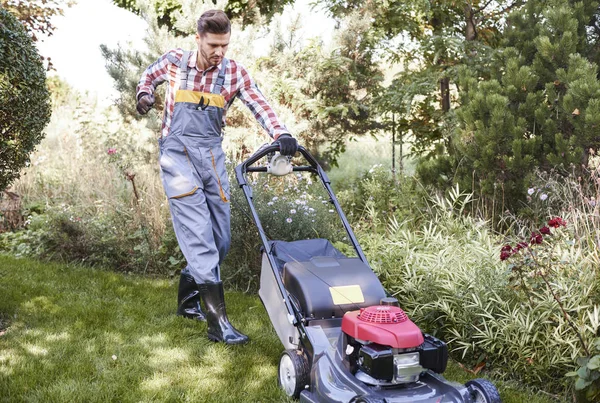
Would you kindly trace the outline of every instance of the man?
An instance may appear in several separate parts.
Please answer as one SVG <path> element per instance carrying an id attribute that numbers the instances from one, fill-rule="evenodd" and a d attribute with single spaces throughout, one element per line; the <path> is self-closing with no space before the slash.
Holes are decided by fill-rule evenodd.
<path id="1" fill-rule="evenodd" d="M 208 321 L 208 339 L 239 345 L 248 341 L 248 337 L 237 330 L 230 324 L 225 311 L 224 296 L 219 267 L 230 247 L 230 190 L 221 143 L 226 111 L 236 97 L 241 99 L 272 138 L 280 144 L 281 154 L 294 155 L 297 150 L 297 142 L 279 120 L 244 67 L 234 61 L 225 58 L 231 34 L 231 22 L 221 10 L 211 10 L 202 14 L 198 21 L 196 38 L 197 50 L 189 52 L 178 49 L 167 52 L 145 70 L 137 87 L 137 109 L 140 114 L 146 114 L 155 102 L 153 94 L 157 86 L 164 82 L 168 82 L 160 141 L 159 139 L 161 176 L 168 199 L 175 232 L 181 249 L 187 261 L 187 267 L 182 271 L 179 285 L 177 314 L 188 318 Z M 205 313 L 200 309 L 200 300 L 204 303 Z"/>

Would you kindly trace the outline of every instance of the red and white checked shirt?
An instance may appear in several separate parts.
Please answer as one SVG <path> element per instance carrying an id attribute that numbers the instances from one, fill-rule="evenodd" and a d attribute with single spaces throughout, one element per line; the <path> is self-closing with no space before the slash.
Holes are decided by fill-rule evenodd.
<path id="1" fill-rule="evenodd" d="M 221 95 L 225 98 L 224 119 L 228 108 L 236 97 L 242 100 L 254 115 L 257 120 L 273 139 L 277 139 L 282 133 L 289 133 L 288 129 L 279 121 L 277 116 L 262 94 L 246 69 L 240 64 L 230 59 L 226 71 L 224 83 L 221 90 Z M 161 132 L 162 136 L 167 136 L 169 132 L 175 103 L 175 94 L 180 84 L 179 68 L 166 58 L 169 53 L 180 62 L 183 56 L 183 50 L 179 48 L 170 51 L 163 55 L 145 70 L 137 86 L 137 98 L 142 93 L 152 94 L 158 85 L 168 80 L 168 87 L 166 93 L 165 107 Z M 204 71 L 200 71 L 196 65 L 197 51 L 192 51 L 188 63 L 190 68 L 187 83 L 187 90 L 210 93 L 213 89 L 222 64 L 211 67 Z"/>

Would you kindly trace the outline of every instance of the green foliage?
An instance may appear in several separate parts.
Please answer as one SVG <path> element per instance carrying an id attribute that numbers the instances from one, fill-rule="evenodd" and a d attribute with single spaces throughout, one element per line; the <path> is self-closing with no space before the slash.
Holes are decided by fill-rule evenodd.
<path id="1" fill-rule="evenodd" d="M 140 225 L 134 214 L 122 212 L 118 214 L 103 213 L 89 216 L 73 206 L 63 205 L 55 207 L 48 207 L 44 213 L 40 214 L 33 213 L 29 215 L 26 228 L 20 231 L 0 234 L 0 251 L 19 257 L 32 257 L 70 263 L 84 264 L 97 267 L 108 267 L 116 271 L 161 274 L 172 274 L 181 268 L 184 261 L 172 231 L 167 231 L 158 245 L 149 245 L 145 228 Z"/>
<path id="2" fill-rule="evenodd" d="M 582 357 L 577 360 L 579 367 L 577 371 L 573 371 L 566 374 L 566 376 L 575 378 L 575 390 L 580 392 L 578 401 L 585 402 L 594 402 L 600 400 L 600 338 L 596 338 L 593 344 L 595 350 L 598 354 Z M 598 316 L 598 311 L 594 313 Z"/>
<path id="3" fill-rule="evenodd" d="M 360 177 L 353 181 L 349 181 L 338 185 L 339 192 L 337 196 L 349 219 L 359 232 L 366 231 L 385 232 L 387 220 L 390 219 L 396 222 L 411 222 L 410 226 L 417 226 L 422 219 L 426 219 L 423 210 L 426 204 L 427 190 L 413 177 L 408 176 L 400 178 L 396 183 L 389 170 L 380 165 L 374 165 Z"/>
<path id="4" fill-rule="evenodd" d="M 569 227 L 567 238 L 556 239 L 557 247 L 547 250 L 546 261 L 552 267 L 546 274 L 550 289 L 539 276 L 527 277 L 529 291 L 524 291 L 511 271 L 500 260 L 499 237 L 490 231 L 487 223 L 467 216 L 474 204 L 470 195 L 455 189 L 447 195 L 429 197 L 426 205 L 419 207 L 423 218 L 416 213 L 403 219 L 369 219 L 379 223 L 379 232 L 368 226 L 357 232 L 371 263 L 387 290 L 393 293 L 412 319 L 422 328 L 449 342 L 450 349 L 462 362 L 476 367 L 481 365 L 503 377 L 517 379 L 557 392 L 567 385 L 556 382 L 567 372 L 573 369 L 575 358 L 583 353 L 582 344 L 569 319 L 586 341 L 595 335 L 599 324 L 594 313 L 600 303 L 598 288 L 597 255 L 588 252 L 587 239 L 573 242 L 574 224 Z M 553 292 L 557 292 L 568 321 Z M 588 232 L 587 236 L 593 237 L 594 232 Z"/>
<path id="5" fill-rule="evenodd" d="M 324 238 L 329 240 L 337 247 L 345 252 L 352 252 L 345 232 L 320 181 L 313 174 L 300 174 L 275 177 L 264 173 L 248 175 L 253 191 L 253 203 L 262 225 L 266 237 L 271 240 L 291 241 L 305 239 Z M 261 263 L 260 249 L 262 245 L 246 199 L 238 187 L 232 191 L 232 247 L 225 262 L 222 275 L 228 285 L 242 289 L 257 290 Z"/>
<path id="6" fill-rule="evenodd" d="M 461 68 L 459 84 L 462 88 L 457 116 L 459 125 L 454 137 L 449 157 L 443 157 L 447 162 L 422 168 L 423 175 L 431 178 L 434 171 L 439 175 L 441 167 L 445 178 L 473 191 L 478 198 L 496 215 L 507 209 L 515 212 L 525 199 L 536 169 L 547 171 L 554 169 L 566 172 L 587 162 L 587 149 L 598 147 L 598 108 L 600 104 L 600 84 L 597 77 L 599 67 L 587 60 L 590 38 L 584 34 L 591 15 L 597 10 L 598 2 L 571 3 L 567 1 L 554 1 L 550 8 L 546 2 L 533 1 L 510 15 L 503 45 L 493 56 L 489 79 L 482 81 L 478 75 Z"/>
<path id="7" fill-rule="evenodd" d="M 286 5 L 294 3 L 294 0 L 264 0 L 250 4 L 247 0 L 230 0 L 226 2 L 215 0 L 204 0 L 201 2 L 204 9 L 215 8 L 223 9 L 230 19 L 239 20 L 244 28 L 248 25 L 261 23 L 266 20 L 267 24 L 277 14 L 281 13 Z M 184 35 L 191 32 L 182 32 L 177 27 L 178 21 L 187 6 L 190 2 L 185 0 L 113 0 L 113 4 L 139 15 L 145 7 L 153 8 L 156 17 L 156 21 L 161 27 L 165 26 L 172 32 L 177 35 Z M 200 17 L 199 13 L 196 18 Z"/>
<path id="8" fill-rule="evenodd" d="M 363 15 L 353 14 L 346 19 L 336 36 L 333 50 L 329 51 L 319 41 L 312 41 L 308 46 L 301 48 L 295 45 L 296 26 L 286 35 L 278 34 L 268 56 L 259 60 L 259 70 L 264 71 L 273 83 L 271 92 L 278 103 L 291 110 L 296 120 L 297 129 L 294 134 L 300 137 L 303 145 L 308 148 L 327 166 L 328 162 L 335 165 L 336 158 L 345 150 L 347 138 L 373 133 L 381 127 L 374 109 L 375 102 L 381 90 L 382 72 L 375 62 L 374 39 L 368 21 Z"/>
<path id="9" fill-rule="evenodd" d="M 43 130 L 49 121 L 51 111 L 49 94 L 45 84 L 46 76 L 42 63 L 32 40 L 14 16 L 4 9 L 0 9 L 0 151 L 0 190 L 5 189 L 14 179 L 18 177 L 21 169 L 28 163 L 30 154 L 43 137 Z"/>
<path id="10" fill-rule="evenodd" d="M 51 19 L 56 16 L 63 15 L 63 7 L 72 5 L 72 1 L 54 0 L 0 0 L 0 6 L 14 15 L 23 25 L 34 41 L 38 41 L 37 34 L 51 36 L 55 28 L 52 24 Z"/>

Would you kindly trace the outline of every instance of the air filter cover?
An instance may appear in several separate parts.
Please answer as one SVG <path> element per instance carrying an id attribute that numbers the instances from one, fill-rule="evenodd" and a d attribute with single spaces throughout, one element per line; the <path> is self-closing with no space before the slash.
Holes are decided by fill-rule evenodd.
<path id="1" fill-rule="evenodd" d="M 382 323 L 387 324 L 400 323 L 408 320 L 408 318 L 404 311 L 398 307 L 387 305 L 385 306 L 379 305 L 360 309 L 358 317 L 361 321 L 372 323 Z"/>
<path id="2" fill-rule="evenodd" d="M 407 316 L 400 308 L 393 306 L 387 306 L 377 305 L 355 311 L 348 312 L 343 316 L 342 323 L 342 331 L 349 336 L 367 343 L 376 343 L 385 346 L 402 349 L 419 347 L 425 341 L 421 331 Z"/>

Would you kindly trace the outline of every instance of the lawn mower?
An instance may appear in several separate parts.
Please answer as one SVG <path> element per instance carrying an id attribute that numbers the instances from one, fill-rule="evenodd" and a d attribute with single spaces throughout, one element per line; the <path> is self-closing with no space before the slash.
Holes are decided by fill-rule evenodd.
<path id="1" fill-rule="evenodd" d="M 458 402 L 497 403 L 501 401 L 498 391 L 492 383 L 484 379 L 471 380 L 464 385 L 446 380 L 441 374 L 445 371 L 448 357 L 447 347 L 444 342 L 420 330 L 399 306 L 398 301 L 387 293 L 371 268 L 332 190 L 328 176 L 312 155 L 301 145 L 297 149 L 308 165 L 292 165 L 289 158 L 278 153 L 280 147 L 275 143 L 263 147 L 235 168 L 237 181 L 245 196 L 262 242 L 262 260 L 259 295 L 284 349 L 278 365 L 278 383 L 287 395 L 303 402 L 429 402 L 433 403 Z M 348 257 L 326 239 L 305 239 L 293 241 L 268 240 L 253 202 L 253 191 L 246 174 L 260 171 L 266 174 L 283 175 L 293 172 L 310 172 L 320 179 L 338 215 L 357 257 Z M 256 164 L 265 158 L 266 163 Z"/>

